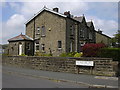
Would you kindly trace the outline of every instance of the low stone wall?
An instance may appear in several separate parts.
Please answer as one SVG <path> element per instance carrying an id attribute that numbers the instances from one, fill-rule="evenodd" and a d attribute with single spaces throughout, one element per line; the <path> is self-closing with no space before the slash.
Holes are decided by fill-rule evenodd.
<path id="1" fill-rule="evenodd" d="M 115 76 L 116 72 L 113 69 L 113 62 L 111 58 L 83 58 L 85 57 L 77 58 L 73 58 L 57 57 L 45 57 L 29 56 L 4 56 L 3 55 L 2 60 L 3 65 L 9 65 L 19 67 L 35 69 L 40 70 L 44 70 L 58 72 L 62 72 L 75 73 L 79 74 L 80 73 L 89 74 L 100 75 L 111 76 Z M 93 67 L 87 66 L 78 66 L 76 65 L 76 61 L 94 61 L 94 65 Z"/>

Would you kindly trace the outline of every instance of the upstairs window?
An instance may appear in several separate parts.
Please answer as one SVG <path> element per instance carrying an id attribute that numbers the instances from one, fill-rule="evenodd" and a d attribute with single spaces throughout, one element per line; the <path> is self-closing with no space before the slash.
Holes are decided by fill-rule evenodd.
<path id="1" fill-rule="evenodd" d="M 62 42 L 60 41 L 58 41 L 58 48 L 62 48 Z"/>
<path id="2" fill-rule="evenodd" d="M 93 33 L 89 32 L 89 39 L 92 39 L 92 34 Z"/>
<path id="3" fill-rule="evenodd" d="M 36 45 L 36 50 L 39 50 L 39 45 Z"/>
<path id="4" fill-rule="evenodd" d="M 27 44 L 27 49 L 30 50 L 30 43 Z"/>
<path id="5" fill-rule="evenodd" d="M 37 27 L 37 29 L 36 34 L 40 34 L 40 27 Z"/>
<path id="6" fill-rule="evenodd" d="M 74 25 L 70 26 L 70 32 L 72 36 L 74 33 L 74 26 L 72 26 Z"/>
<path id="7" fill-rule="evenodd" d="M 80 37 L 84 37 L 84 30 L 82 29 L 80 29 Z"/>
<path id="8" fill-rule="evenodd" d="M 46 33 L 45 26 L 42 26 L 41 28 L 42 32 L 42 36 L 45 36 Z"/>

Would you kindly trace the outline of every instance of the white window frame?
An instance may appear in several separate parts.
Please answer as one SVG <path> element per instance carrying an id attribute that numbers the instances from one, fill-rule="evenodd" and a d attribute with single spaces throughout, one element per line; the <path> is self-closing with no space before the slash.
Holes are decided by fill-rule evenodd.
<path id="1" fill-rule="evenodd" d="M 36 34 L 40 34 L 40 27 L 37 27 L 37 29 Z"/>
<path id="2" fill-rule="evenodd" d="M 39 51 L 40 50 L 40 46 L 39 43 L 36 43 L 35 41 L 35 51 Z M 39 50 L 37 50 L 37 45 L 39 48 Z M 38 40 L 38 42 L 39 42 L 39 41 Z"/>

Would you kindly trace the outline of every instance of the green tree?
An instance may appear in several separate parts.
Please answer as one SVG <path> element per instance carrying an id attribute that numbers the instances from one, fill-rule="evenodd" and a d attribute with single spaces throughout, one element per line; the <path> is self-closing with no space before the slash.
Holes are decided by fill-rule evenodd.
<path id="1" fill-rule="evenodd" d="M 112 46 L 117 47 L 119 47 L 120 49 L 120 31 L 119 29 L 115 35 L 114 33 L 114 37 L 111 39 L 112 45 Z"/>

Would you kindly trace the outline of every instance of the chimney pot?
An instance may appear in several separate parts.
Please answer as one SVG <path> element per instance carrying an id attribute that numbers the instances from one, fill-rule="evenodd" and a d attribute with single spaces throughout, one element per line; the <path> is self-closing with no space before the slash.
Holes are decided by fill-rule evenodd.
<path id="1" fill-rule="evenodd" d="M 59 10 L 57 7 L 52 9 L 54 10 L 52 11 L 58 12 Z"/>
<path id="2" fill-rule="evenodd" d="M 65 13 L 64 11 L 64 15 L 68 16 L 69 18 L 70 16 L 70 11 L 66 11 Z"/>
<path id="3" fill-rule="evenodd" d="M 99 28 L 98 31 L 98 33 L 102 34 L 102 32 Z"/>

